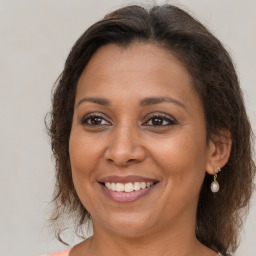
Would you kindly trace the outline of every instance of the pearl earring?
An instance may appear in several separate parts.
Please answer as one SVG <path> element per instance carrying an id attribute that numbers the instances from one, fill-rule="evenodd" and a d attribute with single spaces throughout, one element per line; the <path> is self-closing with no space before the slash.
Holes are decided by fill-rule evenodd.
<path id="1" fill-rule="evenodd" d="M 214 193 L 218 192 L 220 187 L 219 184 L 216 179 L 217 179 L 217 174 L 222 170 L 218 167 L 217 166 L 217 170 L 214 175 L 214 179 L 213 182 L 212 182 L 210 187 L 212 192 Z"/>

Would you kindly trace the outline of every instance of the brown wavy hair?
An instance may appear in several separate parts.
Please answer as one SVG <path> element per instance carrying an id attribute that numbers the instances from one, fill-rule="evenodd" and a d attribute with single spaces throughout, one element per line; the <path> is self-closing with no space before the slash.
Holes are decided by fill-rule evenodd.
<path id="1" fill-rule="evenodd" d="M 56 180 L 51 219 L 57 238 L 64 243 L 60 235 L 69 224 L 73 225 L 77 235 L 83 228 L 85 223 L 90 219 L 90 215 L 81 203 L 76 193 L 72 179 L 69 152 L 69 142 L 77 83 L 82 72 L 96 50 L 102 46 L 111 43 L 121 46 L 126 47 L 135 42 L 142 42 L 155 44 L 176 55 L 183 63 L 193 78 L 193 85 L 202 102 L 205 114 L 207 134 L 207 139 L 224 129 L 230 131 L 232 142 L 232 147 L 229 160 L 217 177 L 221 188 L 218 193 L 214 194 L 209 189 L 212 177 L 206 174 L 201 191 L 198 204 L 196 226 L 196 235 L 199 241 L 212 249 L 223 253 L 235 251 L 238 245 L 238 236 L 242 225 L 243 217 L 248 211 L 248 206 L 254 187 L 253 180 L 255 173 L 255 166 L 252 155 L 252 132 L 245 107 L 235 68 L 230 56 L 218 39 L 211 34 L 200 22 L 192 17 L 186 12 L 175 6 L 171 5 L 155 6 L 148 9 L 136 5 L 132 5 L 117 10 L 109 14 L 86 30 L 74 45 L 66 61 L 64 69 L 55 85 L 52 100 L 52 109 L 48 116 L 47 127 L 51 140 L 52 149 L 55 160 Z"/>

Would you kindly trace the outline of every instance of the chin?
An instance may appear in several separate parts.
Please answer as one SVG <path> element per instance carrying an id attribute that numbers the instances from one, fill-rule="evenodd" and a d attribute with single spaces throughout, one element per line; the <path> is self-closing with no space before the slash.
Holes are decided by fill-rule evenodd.
<path id="1" fill-rule="evenodd" d="M 111 232 L 120 237 L 133 238 L 140 237 L 144 236 L 152 230 L 153 226 L 153 224 L 149 217 L 144 215 L 143 216 L 139 216 L 135 213 L 127 214 L 118 213 L 117 215 L 113 214 L 113 216 L 109 219 L 104 221 L 104 225 L 107 232 Z"/>

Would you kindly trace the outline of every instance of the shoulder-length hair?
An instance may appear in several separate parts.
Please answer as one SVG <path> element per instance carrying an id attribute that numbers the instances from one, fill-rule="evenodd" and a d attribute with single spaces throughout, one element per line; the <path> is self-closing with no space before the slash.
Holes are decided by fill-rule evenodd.
<path id="1" fill-rule="evenodd" d="M 162 47 L 180 59 L 192 77 L 194 87 L 201 100 L 204 110 L 206 122 L 207 136 L 208 141 L 213 135 L 217 136 L 222 129 L 227 130 L 231 133 L 232 147 L 229 160 L 218 177 L 221 189 L 218 193 L 214 194 L 209 189 L 212 177 L 206 173 L 201 190 L 198 204 L 196 226 L 196 235 L 199 241 L 210 248 L 224 253 L 227 251 L 234 252 L 238 245 L 238 236 L 242 223 L 242 218 L 248 210 L 248 204 L 254 187 L 253 180 L 255 173 L 255 167 L 252 157 L 252 133 L 246 112 L 236 72 L 230 56 L 218 39 L 211 34 L 201 23 L 179 8 L 171 5 L 155 6 L 148 10 L 140 6 L 133 5 L 116 10 L 109 14 L 86 30 L 74 45 L 66 61 L 64 69 L 58 80 L 53 94 L 48 131 L 51 138 L 52 149 L 56 165 L 56 178 L 55 193 L 53 201 L 54 207 L 51 217 L 51 221 L 55 226 L 56 236 L 62 241 L 60 235 L 64 228 L 59 222 L 66 216 L 68 220 L 72 220 L 77 232 L 88 220 L 90 216 L 79 200 L 72 179 L 69 152 L 69 142 L 77 83 L 82 72 L 96 50 L 102 46 L 111 43 L 121 46 L 126 47 L 135 42 L 142 42 L 155 44 Z"/>

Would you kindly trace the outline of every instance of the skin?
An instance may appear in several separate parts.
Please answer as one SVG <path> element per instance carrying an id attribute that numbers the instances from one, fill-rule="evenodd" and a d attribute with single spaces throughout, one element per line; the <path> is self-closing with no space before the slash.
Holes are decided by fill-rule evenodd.
<path id="1" fill-rule="evenodd" d="M 206 126 L 202 104 L 193 88 L 191 76 L 181 62 L 170 52 L 155 45 L 143 43 L 134 43 L 125 48 L 111 44 L 101 47 L 92 57 L 79 79 L 76 96 L 73 120 L 70 138 L 70 155 L 74 185 L 82 203 L 92 216 L 94 232 L 93 238 L 85 241 L 73 248 L 69 256 L 84 255 L 104 256 L 111 255 L 146 255 L 150 256 L 159 255 L 179 256 L 192 255 L 217 255 L 213 251 L 198 242 L 195 236 L 196 211 L 200 189 L 206 172 L 213 174 L 217 166 L 222 167 L 227 162 L 230 151 L 230 144 L 223 144 L 216 138 L 206 142 Z M 158 180 L 158 184 L 145 196 L 133 202 L 127 203 L 117 203 L 107 197 L 98 182 L 102 178 L 111 175 L 125 176 L 130 175 L 137 175 Z M 149 97 L 171 97 L 175 101 L 141 105 L 142 100 Z M 103 98 L 109 102 L 108 106 L 94 102 L 82 100 L 86 97 L 92 97 Z M 88 117 L 88 113 L 95 113 L 93 118 Z M 95 115 L 100 118 L 95 124 Z M 156 117 L 160 123 L 156 124 Z"/>

